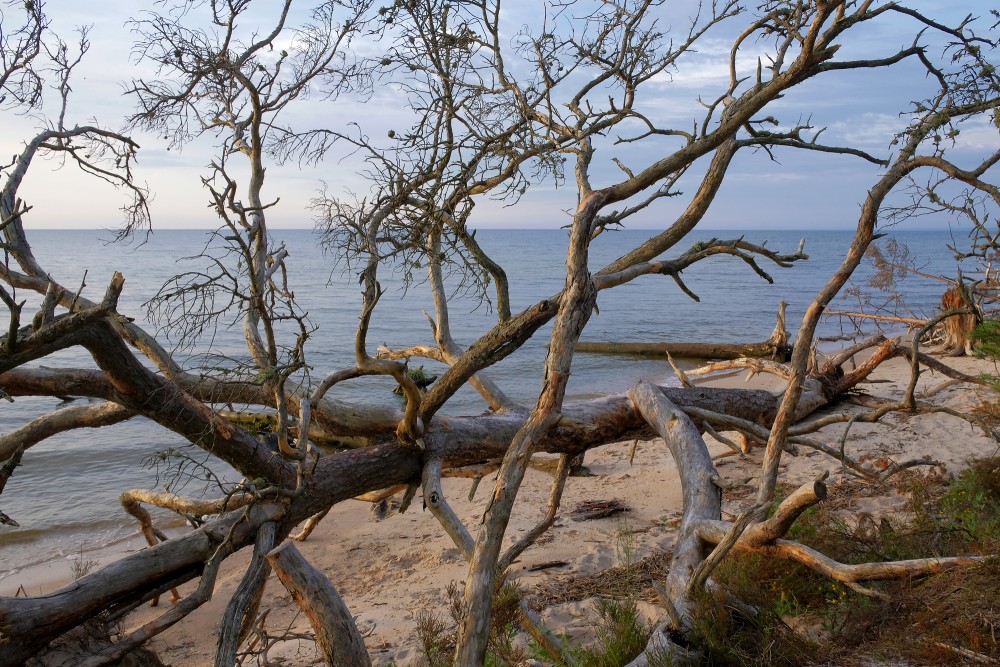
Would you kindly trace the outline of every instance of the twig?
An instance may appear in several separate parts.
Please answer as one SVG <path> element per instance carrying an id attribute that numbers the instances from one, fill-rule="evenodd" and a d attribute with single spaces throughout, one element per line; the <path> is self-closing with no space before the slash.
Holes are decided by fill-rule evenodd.
<path id="1" fill-rule="evenodd" d="M 746 452 L 731 440 L 723 436 L 715 430 L 709 422 L 705 420 L 701 421 L 702 426 L 708 434 L 718 441 L 723 443 L 730 447 L 737 456 L 744 460 Z"/>
<path id="2" fill-rule="evenodd" d="M 519 540 L 510 547 L 499 559 L 497 569 L 502 571 L 508 568 L 520 554 L 530 546 L 553 525 L 557 516 L 566 481 L 570 473 L 572 454 L 560 454 L 559 462 L 554 477 L 549 497 L 546 515 L 530 530 Z"/>
<path id="3" fill-rule="evenodd" d="M 754 505 L 739 516 L 723 539 L 719 541 L 715 549 L 703 560 L 698 565 L 692 574 L 687 589 L 688 595 L 693 595 L 701 591 L 712 572 L 722 561 L 736 544 L 750 524 L 758 521 L 766 515 L 770 503 L 762 502 Z"/>
<path id="4" fill-rule="evenodd" d="M 1000 664 L 997 660 L 986 655 L 963 648 L 939 642 L 933 642 L 934 646 L 953 652 L 967 659 L 983 664 L 992 664 L 990 665 Z"/>
<path id="5" fill-rule="evenodd" d="M 85 270 L 82 278 L 80 286 L 78 290 L 75 294 L 71 302 L 68 307 L 68 312 L 73 312 L 79 299 L 82 294 L 82 292 L 86 286 L 86 279 L 88 274 L 88 270 Z"/>
<path id="6" fill-rule="evenodd" d="M 667 351 L 666 355 L 669 363 L 675 374 L 680 382 L 682 387 L 687 388 L 692 388 L 693 385 L 688 378 L 685 372 L 678 367 L 669 351 Z"/>

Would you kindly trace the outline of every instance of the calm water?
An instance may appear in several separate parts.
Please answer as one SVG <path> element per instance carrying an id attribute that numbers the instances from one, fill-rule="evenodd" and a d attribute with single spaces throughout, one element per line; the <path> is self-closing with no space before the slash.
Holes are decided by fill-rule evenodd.
<path id="1" fill-rule="evenodd" d="M 113 542 L 135 532 L 134 522 L 121 511 L 116 496 L 128 488 L 155 486 L 161 480 L 143 461 L 158 451 L 185 444 L 168 431 L 137 418 L 114 427 L 64 434 L 30 449 L 0 499 L 0 508 L 20 522 L 21 528 L 0 527 L 0 577 L 14 569 Z M 851 240 L 850 232 L 766 232 L 712 233 L 727 240 L 739 236 L 791 254 L 804 234 L 810 260 L 785 270 L 760 262 L 776 281 L 769 286 L 740 261 L 725 257 L 713 258 L 685 271 L 684 281 L 701 299 L 700 304 L 683 295 L 670 278 L 648 276 L 599 296 L 600 314 L 591 318 L 584 340 L 747 342 L 765 340 L 773 329 L 778 302 L 789 301 L 788 326 L 793 335 L 806 305 L 838 264 Z M 178 259 L 198 254 L 208 238 L 200 231 L 159 231 L 140 246 L 108 245 L 100 239 L 110 234 L 91 231 L 35 232 L 32 244 L 41 263 L 64 285 L 76 287 L 87 269 L 88 297 L 98 300 L 115 269 L 126 275 L 126 285 L 119 311 L 146 322 L 145 302 L 173 275 L 201 264 Z M 353 363 L 353 333 L 361 306 L 356 275 L 333 270 L 333 259 L 324 255 L 311 231 L 279 231 L 290 253 L 291 282 L 299 303 L 319 330 L 311 338 L 306 356 L 316 378 Z M 566 232 L 558 230 L 479 231 L 477 241 L 507 270 L 511 285 L 512 310 L 517 311 L 557 292 L 563 284 Z M 422 311 L 434 312 L 425 284 L 413 285 L 404 297 L 400 277 L 385 271 L 379 277 L 387 291 L 377 310 L 368 338 L 370 351 L 383 342 L 394 348 L 434 342 Z M 625 390 L 641 378 L 668 383 L 672 375 L 666 361 L 578 354 L 569 389 L 571 399 Z M 547 327 L 522 349 L 489 372 L 513 398 L 531 404 L 540 386 L 540 369 L 549 332 Z M 924 271 L 954 276 L 955 266 L 943 245 L 952 239 L 946 233 L 924 232 L 895 235 L 918 257 L 933 261 Z M 455 340 L 466 345 L 487 330 L 495 318 L 487 306 L 459 296 L 451 308 Z M 602 234 L 593 245 L 591 265 L 595 271 L 645 239 L 652 232 L 626 231 Z M 0 432 L 7 432 L 60 405 L 55 399 L 22 399 L 0 405 Z M 399 400 L 389 392 L 393 384 L 381 378 L 365 378 L 337 387 L 332 396 L 357 402 L 389 402 Z M 943 290 L 940 283 L 910 277 L 905 283 L 909 303 L 931 313 Z M 213 340 L 213 352 L 234 357 L 246 356 L 237 329 L 218 331 Z M 445 410 L 454 414 L 475 414 L 485 407 L 471 389 L 457 395 Z M 74 349 L 44 359 L 45 367 L 93 367 L 92 360 Z M 839 324 L 831 320 L 820 334 L 838 334 Z M 694 235 L 683 248 L 710 236 Z M 193 483 L 184 492 L 197 493 L 201 487 Z"/>

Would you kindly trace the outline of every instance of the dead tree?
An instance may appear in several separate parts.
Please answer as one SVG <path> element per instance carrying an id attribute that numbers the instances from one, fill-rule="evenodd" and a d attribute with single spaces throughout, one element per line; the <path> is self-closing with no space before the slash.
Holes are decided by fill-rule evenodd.
<path id="1" fill-rule="evenodd" d="M 751 17 L 730 0 L 707 3 L 680 33 L 662 34 L 654 0 L 557 2 L 513 38 L 502 30 L 500 2 L 420 0 L 379 7 L 365 0 L 319 3 L 304 26 L 290 28 L 291 0 L 272 8 L 274 23 L 262 32 L 242 33 L 248 0 L 228 4 L 179 2 L 172 13 L 143 15 L 132 24 L 141 58 L 159 68 L 157 78 L 132 82 L 132 127 L 152 129 L 178 144 L 214 136 L 222 146 L 204 182 L 221 223 L 202 273 L 178 277 L 154 301 L 154 315 L 186 345 L 206 344 L 200 333 L 239 322 L 249 362 L 226 377 L 179 365 L 157 338 L 115 312 L 124 281 L 117 275 L 99 303 L 51 281 L 30 250 L 17 189 L 35 153 L 54 151 L 137 194 L 129 225 L 143 219 L 144 201 L 128 170 L 135 145 L 126 137 L 93 127 L 64 129 L 68 84 L 60 87 L 63 110 L 55 127 L 40 134 L 5 172 L 0 208 L 7 261 L 0 276 L 11 323 L 0 343 L 0 386 L 6 396 L 70 395 L 100 398 L 107 403 L 70 414 L 53 414 L 4 439 L 2 454 L 30 463 L 31 446 L 50 433 L 142 415 L 237 468 L 246 480 L 215 505 L 220 516 L 181 537 L 164 540 L 149 528 L 151 546 L 43 598 L 0 598 L 0 662 L 19 665 L 57 636 L 98 615 L 116 618 L 186 581 L 201 578 L 197 591 L 90 661 L 102 665 L 160 632 L 209 599 L 221 560 L 252 545 L 254 559 L 222 621 L 216 664 L 231 664 L 266 580 L 268 556 L 297 524 L 349 498 L 422 483 L 431 508 L 469 563 L 455 665 L 483 664 L 498 564 L 511 562 L 529 543 L 500 550 L 529 457 L 537 451 L 572 455 L 627 437 L 663 436 L 681 472 L 687 498 L 674 563 L 664 589 L 674 631 L 688 632 L 695 591 L 710 584 L 712 568 L 732 549 L 754 549 L 811 563 L 847 583 L 927 572 L 927 563 L 880 564 L 848 570 L 781 538 L 802 509 L 824 497 L 821 481 L 785 500 L 771 520 L 760 519 L 772 502 L 783 450 L 815 446 L 864 478 L 884 475 L 811 440 L 799 420 L 845 393 L 892 354 L 908 354 L 915 366 L 927 362 L 918 349 L 881 342 L 870 363 L 844 374 L 841 359 L 809 375 L 808 359 L 817 322 L 870 246 L 890 195 L 915 174 L 926 172 L 980 194 L 983 207 L 1000 202 L 987 176 L 1000 151 L 961 165 L 947 154 L 945 137 L 961 122 L 990 115 L 1000 104 L 991 41 L 975 33 L 972 18 L 951 27 L 897 4 L 789 1 L 766 3 Z M 803 249 L 782 252 L 738 238 L 681 246 L 709 211 L 739 150 L 823 152 L 884 167 L 863 204 L 852 249 L 804 315 L 789 365 L 756 362 L 787 379 L 784 393 L 648 386 L 577 406 L 563 402 L 576 344 L 601 299 L 619 286 L 641 278 L 669 280 L 692 297 L 681 272 L 708 257 L 729 256 L 766 281 L 765 263 L 783 266 L 806 259 Z M 319 336 L 295 303 L 293 263 L 270 229 L 266 170 L 286 160 L 320 161 L 343 147 L 364 159 L 372 192 L 356 199 L 329 188 L 316 204 L 326 242 L 358 274 L 364 302 L 354 342 L 355 363 L 316 380 L 306 370 L 309 339 Z M 921 64 L 931 88 L 898 127 L 895 150 L 880 158 L 854 147 L 819 143 L 820 131 L 801 121 L 782 123 L 772 103 L 810 79 L 848 70 L 886 70 L 906 60 Z M 474 240 L 475 203 L 488 196 L 513 204 L 542 178 L 572 182 L 565 284 L 559 292 L 515 313 L 509 295 L 509 276 Z M 706 93 L 703 116 L 684 128 L 659 126 L 637 92 L 673 67 L 681 68 L 700 40 L 743 20 L 731 50 L 728 85 Z M 368 90 L 377 80 L 407 93 L 410 127 L 377 141 L 354 125 L 311 129 L 282 126 L 287 110 L 313 88 L 332 96 Z M 739 431 L 766 448 L 756 508 L 731 524 L 720 522 L 721 494 L 696 424 Z M 420 268 L 435 301 L 428 342 L 372 353 L 366 337 L 383 295 L 378 272 L 395 268 L 417 281 Z M 604 231 L 678 193 L 677 182 L 701 157 L 709 161 L 679 217 L 604 268 L 591 266 L 590 245 Z M 490 367 L 519 349 L 549 322 L 553 325 L 538 398 L 533 406 L 518 405 L 488 376 Z M 27 4 L 23 40 L 0 82 L 16 104 L 31 106 L 46 23 L 40 2 Z M 499 471 L 478 532 L 458 522 L 439 489 L 442 474 L 483 474 Z M 913 45 L 866 60 L 837 59 L 857 28 L 893 17 L 913 22 Z M 458 283 L 495 304 L 496 322 L 472 342 L 455 340 L 448 298 Z M 331 387 L 368 375 L 392 376 L 407 397 L 406 406 L 354 406 L 326 396 Z M 273 413 L 279 455 L 218 410 L 229 403 L 255 406 Z M 331 586 L 302 604 L 318 618 L 335 618 L 352 647 L 346 660 L 363 661 L 345 603 Z M 313 432 L 371 438 L 373 445 L 316 459 L 308 439 Z M 468 382 L 492 408 L 480 416 L 441 416 L 440 409 Z M 417 356 L 440 360 L 449 368 L 425 394 L 406 375 L 406 361 Z M 69 346 L 86 349 L 96 368 L 54 370 L 30 364 Z M 629 165 L 616 155 L 616 145 L 665 139 L 655 160 Z M 356 34 L 377 35 L 385 51 L 367 60 L 347 48 Z M 16 289 L 36 292 L 43 302 L 31 326 L 23 326 Z M 139 517 L 138 500 L 182 509 L 188 500 L 136 491 L 124 503 Z M 757 40 L 768 56 L 744 72 L 743 48 Z M 867 416 L 875 421 L 890 410 L 917 410 L 911 391 L 908 400 Z M 555 479 L 549 506 L 558 507 L 565 474 Z M 66 82 L 74 62 L 56 59 L 55 69 Z M 607 156 L 621 171 L 609 174 L 595 166 Z M 944 53 L 934 53 L 921 39 L 944 41 Z M 329 657 L 337 653 L 332 636 L 320 638 Z M 527 614 L 523 622 L 544 639 L 545 631 Z M 87 155 L 113 158 L 104 168 Z M 100 150 L 85 155 L 76 141 Z M 669 643 L 661 628 L 652 642 Z"/>

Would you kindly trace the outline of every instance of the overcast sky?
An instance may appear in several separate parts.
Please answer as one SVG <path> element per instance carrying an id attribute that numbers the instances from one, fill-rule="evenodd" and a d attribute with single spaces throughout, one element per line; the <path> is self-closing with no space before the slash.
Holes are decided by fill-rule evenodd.
<path id="1" fill-rule="evenodd" d="M 860 202 L 880 170 L 856 158 L 780 151 L 774 163 L 765 155 L 746 151 L 738 156 L 705 226 L 718 229 L 814 228 L 821 229 L 854 227 Z M 814 125 L 828 128 L 823 137 L 827 143 L 848 143 L 881 156 L 889 156 L 891 135 L 906 124 L 898 112 L 929 89 L 925 77 L 913 63 L 905 63 L 886 73 L 837 73 L 814 80 L 776 103 L 773 109 L 786 123 L 810 117 Z M 144 3 L 111 0 L 50 0 L 47 5 L 55 30 L 68 39 L 75 25 L 90 25 L 91 48 L 74 79 L 69 125 L 97 119 L 106 127 L 119 128 L 134 103 L 121 94 L 130 78 L 152 74 L 147 66 L 137 66 L 131 53 L 133 37 L 125 23 Z M 153 189 L 153 228 L 211 228 L 217 223 L 200 180 L 217 140 L 206 136 L 178 150 L 169 151 L 162 137 L 135 135 L 141 146 L 137 175 Z M 34 208 L 25 226 L 41 228 L 113 227 L 120 219 L 121 196 L 111 187 L 79 175 L 75 168 L 40 162 L 33 165 L 21 195 Z M 640 100 L 643 111 L 662 123 L 687 128 L 702 111 L 697 98 L 713 99 L 725 89 L 730 38 L 749 20 L 741 16 L 709 34 L 672 75 L 652 82 Z M 295 164 L 268 168 L 266 196 L 282 200 L 268 217 L 271 227 L 312 227 L 308 202 L 324 180 L 332 191 L 347 189 L 364 194 L 366 186 L 352 162 L 331 160 L 317 168 L 301 169 Z M 563 211 L 575 205 L 575 189 L 541 182 L 515 208 L 507 209 L 484 201 L 477 207 L 474 225 L 481 227 L 558 227 L 568 222 Z M 392 89 L 381 89 L 370 103 L 309 101 L 300 107 L 294 119 L 303 124 L 362 123 L 371 136 L 384 136 L 386 129 L 405 122 L 398 111 L 406 100 Z M 897 16 L 859 31 L 838 57 L 886 56 L 911 43 L 918 28 L 908 17 Z M 662 141 L 630 146 L 627 151 L 599 150 L 594 165 L 596 187 L 619 180 L 621 175 L 610 161 L 617 155 L 636 171 L 677 145 Z M 18 152 L 40 121 L 6 116 L 0 124 L 0 151 L 9 156 Z M 923 2 L 916 5 L 942 22 L 955 22 L 967 13 L 986 13 L 987 2 Z M 964 153 L 992 150 L 1000 143 L 997 129 L 984 123 L 963 128 L 959 150 Z M 633 227 L 663 227 L 686 204 L 682 197 L 669 200 L 633 221 Z M 520 0 L 507 4 L 506 24 L 513 30 L 537 18 L 537 0 Z M 692 3 L 672 4 L 663 26 L 680 28 Z M 763 45 L 750 45 L 743 61 L 752 66 Z M 694 169 L 679 189 L 693 193 Z"/>

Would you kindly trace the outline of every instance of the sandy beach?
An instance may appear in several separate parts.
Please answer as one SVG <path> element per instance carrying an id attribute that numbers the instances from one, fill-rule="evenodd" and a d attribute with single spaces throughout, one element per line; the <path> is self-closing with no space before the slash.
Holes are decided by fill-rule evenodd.
<path id="1" fill-rule="evenodd" d="M 553 630 L 585 643 L 592 638 L 601 577 L 591 577 L 623 564 L 623 558 L 665 568 L 681 512 L 679 479 L 663 441 L 614 443 L 588 452 L 586 463 L 590 476 L 569 478 L 557 524 L 515 563 L 510 574 L 524 592 L 540 601 L 543 619 Z M 423 665 L 415 633 L 417 613 L 430 612 L 448 620 L 448 585 L 464 580 L 465 566 L 457 550 L 422 504 L 420 492 L 405 515 L 391 512 L 380 521 L 367 503 L 353 501 L 337 505 L 309 538 L 298 546 L 311 563 L 327 574 L 355 615 L 375 665 Z M 928 456 L 940 462 L 947 474 L 957 474 L 970 458 L 994 455 L 997 444 L 967 422 L 945 414 L 913 415 L 890 415 L 880 424 L 854 424 L 846 441 L 846 452 L 856 458 L 867 454 L 903 460 Z M 227 559 L 211 601 L 151 642 L 152 647 L 168 665 L 196 667 L 213 663 L 218 619 L 238 583 L 250 549 Z M 270 609 L 265 625 L 272 636 L 289 636 L 270 647 L 268 657 L 277 664 L 304 665 L 323 664 L 308 636 L 309 623 L 274 577 L 268 583 L 262 608 Z M 546 457 L 537 457 L 522 487 L 507 539 L 519 537 L 543 516 L 552 477 L 544 471 Z M 744 460 L 731 455 L 717 459 L 719 472 L 728 485 L 725 511 L 730 519 L 748 505 L 759 474 L 761 452 L 756 450 Z M 782 483 L 793 487 L 828 469 L 832 498 L 845 475 L 838 462 L 818 452 L 805 450 L 798 456 L 784 457 Z M 32 594 L 52 590 L 71 579 L 72 560 L 27 569 L 0 583 L 4 596 L 22 586 Z M 471 479 L 447 479 L 443 485 L 453 508 L 474 532 L 494 478 L 485 477 L 475 499 L 468 501 Z M 896 358 L 882 365 L 861 388 L 873 396 L 899 400 L 909 379 L 909 362 Z M 970 414 L 991 392 L 986 388 L 955 384 L 933 394 L 927 401 Z M 852 509 L 875 514 L 896 512 L 903 501 L 890 493 L 855 499 Z M 586 501 L 616 501 L 625 509 L 596 520 L 576 520 L 572 512 Z M 781 389 L 780 379 L 758 376 L 747 383 L 741 373 L 699 381 L 715 385 Z M 946 359 L 956 369 L 972 374 L 992 370 L 993 364 L 970 358 Z M 917 393 L 935 389 L 948 378 L 928 371 L 921 378 Z M 107 553 L 84 555 L 103 562 L 142 545 L 137 539 Z M 817 436 L 826 443 L 840 443 L 844 425 L 825 427 Z M 143 608 L 125 621 L 126 628 L 147 621 L 161 610 Z M 643 601 L 639 609 L 648 622 L 659 621 L 663 610 Z M 705 435 L 714 456 L 731 451 L 725 445 Z M 861 412 L 864 408 L 844 402 L 825 411 Z"/>

